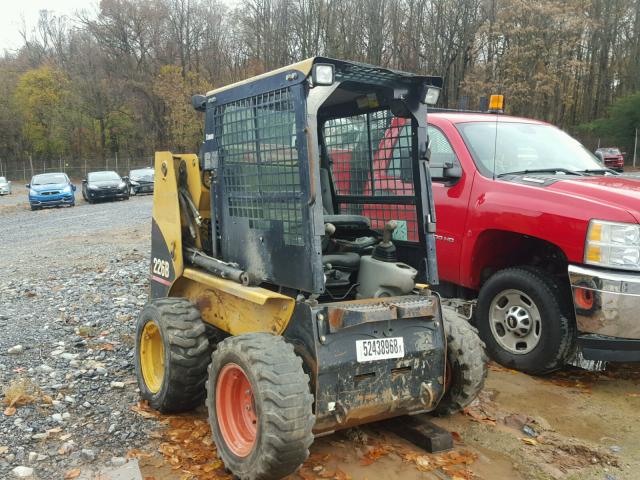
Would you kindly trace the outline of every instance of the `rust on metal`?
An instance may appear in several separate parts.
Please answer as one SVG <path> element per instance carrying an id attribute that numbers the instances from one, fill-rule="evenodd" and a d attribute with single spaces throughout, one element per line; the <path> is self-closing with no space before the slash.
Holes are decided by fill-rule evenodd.
<path id="1" fill-rule="evenodd" d="M 435 317 L 435 305 L 432 299 L 411 297 L 409 298 L 399 297 L 366 299 L 328 304 L 326 308 L 330 332 L 334 333 L 339 330 L 364 323 L 423 317 Z"/>

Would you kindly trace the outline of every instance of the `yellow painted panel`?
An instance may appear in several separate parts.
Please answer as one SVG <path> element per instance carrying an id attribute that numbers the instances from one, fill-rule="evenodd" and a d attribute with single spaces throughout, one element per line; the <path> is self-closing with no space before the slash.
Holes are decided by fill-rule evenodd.
<path id="1" fill-rule="evenodd" d="M 258 287 L 246 287 L 231 281 L 220 278 L 198 270 L 186 268 L 182 278 L 174 283 L 170 296 L 189 298 L 198 307 L 204 321 L 213 325 L 232 335 L 256 332 L 267 332 L 277 334 L 282 334 L 286 328 L 293 312 L 295 305 L 295 300 L 282 294 Z"/>
<path id="2" fill-rule="evenodd" d="M 218 88 L 207 92 L 207 96 L 215 95 L 227 90 L 241 86 L 264 78 L 291 70 L 296 70 L 302 73 L 305 77 L 308 76 L 311 71 L 315 57 L 312 57 L 294 64 L 290 65 L 274 70 L 252 77 L 248 79 Z"/>

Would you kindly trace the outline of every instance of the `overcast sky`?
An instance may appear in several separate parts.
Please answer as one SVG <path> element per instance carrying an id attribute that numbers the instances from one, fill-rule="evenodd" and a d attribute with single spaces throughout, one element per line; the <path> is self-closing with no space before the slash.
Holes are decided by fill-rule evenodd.
<path id="1" fill-rule="evenodd" d="M 97 0 L 0 0 L 0 51 L 15 49 L 21 45 L 21 38 L 19 32 L 22 28 L 24 18 L 28 31 L 36 25 L 40 10 L 44 9 L 55 12 L 56 15 L 62 15 L 73 16 L 75 11 L 85 9 L 94 10 L 97 4 Z"/>
<path id="2" fill-rule="evenodd" d="M 35 27 L 39 15 L 39 11 L 45 9 L 53 12 L 58 16 L 64 15 L 72 17 L 76 11 L 81 10 L 96 11 L 100 0 L 0 0 L 0 53 L 6 50 L 14 50 L 22 45 L 22 40 L 19 33 L 23 28 L 23 24 L 26 24 L 28 32 Z M 238 3 L 238 0 L 222 0 L 225 5 L 232 6 Z"/>

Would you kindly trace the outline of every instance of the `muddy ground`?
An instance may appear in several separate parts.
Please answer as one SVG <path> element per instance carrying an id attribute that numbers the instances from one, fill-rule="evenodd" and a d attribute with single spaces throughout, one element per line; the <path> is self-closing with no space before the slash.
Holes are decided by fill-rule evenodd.
<path id="1" fill-rule="evenodd" d="M 640 364 L 624 364 L 596 374 L 570 368 L 547 377 L 537 378 L 492 365 L 483 395 L 467 411 L 449 418 L 430 419 L 436 424 L 454 433 L 455 449 L 451 452 L 431 456 L 376 425 L 372 425 L 317 439 L 312 447 L 310 460 L 291 478 L 380 479 L 554 479 L 615 480 L 640 479 Z M 51 211 L 31 212 L 26 207 L 24 193 L 0 198 L 0 268 L 7 263 L 14 266 L 3 277 L 10 282 L 31 278 L 37 284 L 39 272 L 70 269 L 85 271 L 115 258 L 117 268 L 136 275 L 149 252 L 150 197 L 134 198 L 127 203 L 87 205 L 80 201 L 76 208 Z M 138 459 L 144 478 L 161 480 L 229 478 L 215 455 L 203 408 L 190 415 L 163 417 L 137 403 L 132 369 L 119 366 L 131 360 L 131 346 L 114 341 L 113 362 L 121 368 L 116 373 L 126 386 L 125 390 L 105 389 L 104 404 L 118 406 L 132 422 L 141 422 L 136 438 L 113 438 L 105 431 L 96 431 L 91 440 L 95 459 L 80 458 L 69 463 L 53 454 L 42 462 L 30 465 L 38 478 L 62 478 L 71 471 L 79 470 L 83 478 L 96 478 L 95 473 L 113 457 L 125 456 Z M 26 317 L 12 334 L 13 322 L 7 320 L 2 328 L 11 340 L 0 339 L 0 363 L 14 360 L 5 353 L 22 335 L 27 338 L 38 333 L 38 325 Z M 11 472 L 21 457 L 10 457 L 15 441 L 11 433 L 0 436 L 0 457 L 7 465 L 5 472 Z M 104 312 L 105 322 L 120 323 L 111 327 L 123 335 L 134 333 L 134 321 L 120 314 Z M 131 281 L 130 295 L 137 297 L 147 292 L 146 278 Z M 46 355 L 46 345 L 38 349 L 26 349 L 19 361 L 27 367 L 31 361 L 29 355 Z M 27 406 L 16 409 L 29 423 L 38 423 L 39 409 L 33 409 L 32 419 Z M 6 299 L 0 298 L 0 309 L 28 308 L 29 303 L 8 305 Z M 0 415 L 0 427 L 4 422 L 11 430 L 15 418 Z M 8 368 L 4 384 L 20 373 Z M 43 440 L 26 447 L 38 452 Z M 39 365 L 43 361 L 35 358 L 32 365 Z M 34 247 L 33 238 L 37 236 L 39 240 Z"/>

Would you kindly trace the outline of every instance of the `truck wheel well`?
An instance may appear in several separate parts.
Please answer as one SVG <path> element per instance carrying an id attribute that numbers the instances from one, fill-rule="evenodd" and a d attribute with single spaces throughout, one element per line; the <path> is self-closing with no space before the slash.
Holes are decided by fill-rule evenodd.
<path id="1" fill-rule="evenodd" d="M 512 232 L 497 230 L 487 230 L 480 235 L 474 249 L 471 276 L 472 285 L 478 289 L 495 271 L 514 266 L 534 266 L 554 276 L 566 275 L 568 262 L 566 256 L 560 247 L 552 243 L 542 239 Z"/>

